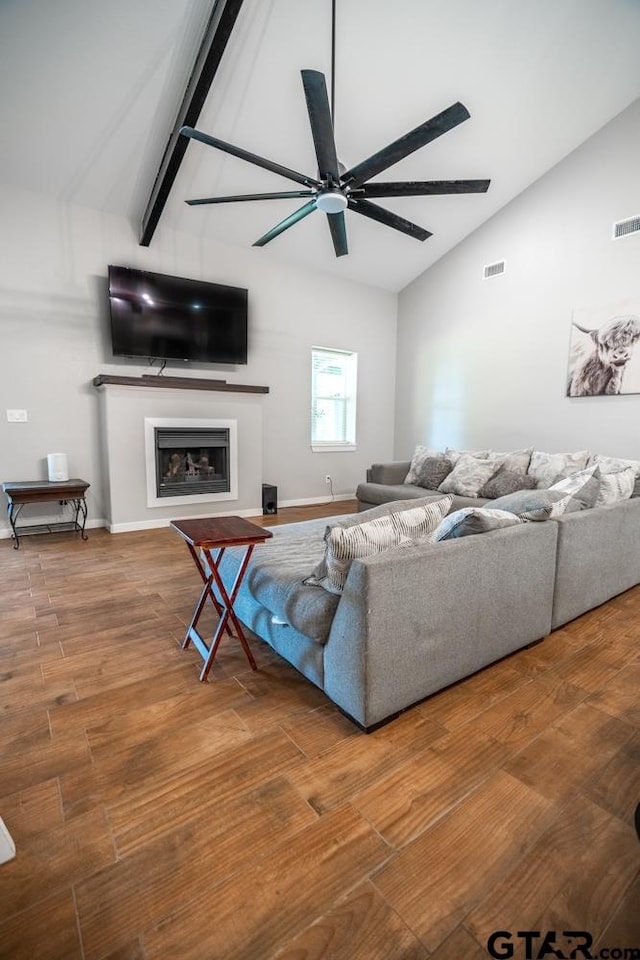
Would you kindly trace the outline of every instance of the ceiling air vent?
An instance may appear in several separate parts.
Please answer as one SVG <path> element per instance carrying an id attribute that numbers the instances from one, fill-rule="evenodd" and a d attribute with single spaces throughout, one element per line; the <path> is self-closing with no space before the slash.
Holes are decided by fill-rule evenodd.
<path id="1" fill-rule="evenodd" d="M 614 223 L 613 232 L 613 239 L 622 238 L 640 232 L 640 216 L 634 216 L 627 219 Z"/>
<path id="2" fill-rule="evenodd" d="M 501 261 L 489 265 L 485 265 L 483 275 L 485 280 L 494 277 L 502 275 L 505 271 L 505 261 Z"/>

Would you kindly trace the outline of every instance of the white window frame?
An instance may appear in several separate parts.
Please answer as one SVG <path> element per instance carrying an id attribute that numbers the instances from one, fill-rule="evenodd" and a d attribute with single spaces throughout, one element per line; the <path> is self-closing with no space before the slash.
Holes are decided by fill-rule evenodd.
<path id="1" fill-rule="evenodd" d="M 357 450 L 356 439 L 357 370 L 357 353 L 347 350 L 316 346 L 312 346 L 311 353 L 311 447 L 313 452 L 329 452 L 352 451 Z M 320 397 L 316 380 L 317 361 L 322 359 L 323 354 L 327 361 L 339 359 L 345 366 L 346 380 L 346 387 L 343 395 L 325 399 L 340 399 L 345 401 L 345 422 L 344 439 L 320 440 L 315 437 L 315 418 L 316 402 Z"/>

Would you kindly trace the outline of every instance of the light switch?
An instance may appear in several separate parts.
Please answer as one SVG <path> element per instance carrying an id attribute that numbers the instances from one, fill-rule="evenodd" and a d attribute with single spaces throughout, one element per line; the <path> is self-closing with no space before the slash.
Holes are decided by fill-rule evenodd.
<path id="1" fill-rule="evenodd" d="M 7 421 L 12 422 L 27 422 L 28 418 L 27 411 L 26 409 L 7 409 Z"/>

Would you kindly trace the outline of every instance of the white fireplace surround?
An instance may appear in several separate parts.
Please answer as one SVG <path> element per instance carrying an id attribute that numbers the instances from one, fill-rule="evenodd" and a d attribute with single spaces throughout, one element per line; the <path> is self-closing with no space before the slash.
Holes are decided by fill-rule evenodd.
<path id="1" fill-rule="evenodd" d="M 234 500 L 238 500 L 238 467 L 237 420 L 193 418 L 152 418 L 144 417 L 144 426 L 146 467 L 147 507 L 166 507 L 169 501 L 171 505 L 181 505 Z M 171 497 L 170 500 L 158 497 L 156 487 L 155 428 L 180 429 L 227 429 L 229 433 L 229 451 L 230 491 L 218 493 L 194 494 Z"/>

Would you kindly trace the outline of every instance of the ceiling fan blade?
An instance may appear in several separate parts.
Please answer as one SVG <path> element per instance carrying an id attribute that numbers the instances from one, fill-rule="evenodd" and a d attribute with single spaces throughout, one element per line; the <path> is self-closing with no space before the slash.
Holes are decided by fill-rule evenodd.
<path id="1" fill-rule="evenodd" d="M 470 117 L 469 113 L 462 103 L 458 102 L 424 123 L 343 174 L 343 181 L 353 188 L 359 186 L 372 177 L 396 163 L 413 152 L 447 132 Z"/>
<path id="2" fill-rule="evenodd" d="M 473 193 L 483 193 L 487 191 L 491 180 L 447 180 L 445 181 L 401 182 L 376 182 L 363 184 L 358 190 L 364 198 L 403 197 L 430 195 L 443 195 Z"/>
<path id="3" fill-rule="evenodd" d="M 306 217 L 316 209 L 316 205 L 315 200 L 309 202 L 290 215 L 270 230 L 255 242 L 252 246 L 263 246 L 278 236 L 299 221 Z"/>
<path id="4" fill-rule="evenodd" d="M 302 70 L 301 73 L 320 177 L 322 181 L 331 180 L 339 184 L 340 178 L 331 113 L 326 86 L 325 76 L 320 72 L 313 70 Z"/>
<path id="5" fill-rule="evenodd" d="M 310 177 L 232 145 L 188 126 L 184 126 L 179 130 L 182 135 L 194 139 L 239 158 L 308 187 L 317 187 L 321 186 L 320 182 Z"/>
<path id="6" fill-rule="evenodd" d="M 303 191 L 292 191 L 284 192 L 255 194 L 195 199 L 184 201 L 189 205 L 203 205 L 232 202 L 247 201 L 296 198 L 313 196 L 315 191 L 309 190 Z"/>
<path id="7" fill-rule="evenodd" d="M 348 254 L 348 249 L 345 218 L 343 211 L 333 214 L 326 214 L 334 246 L 336 258 Z"/>
<path id="8" fill-rule="evenodd" d="M 405 219 L 377 205 L 362 199 L 350 199 L 348 203 L 349 209 L 397 230 L 421 241 L 426 240 L 432 233 Z"/>

